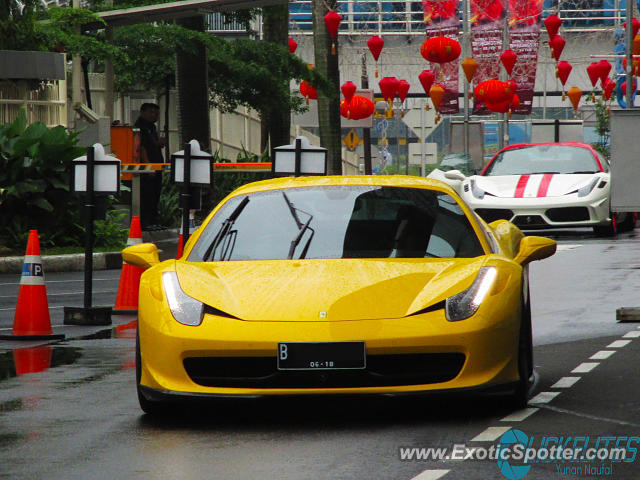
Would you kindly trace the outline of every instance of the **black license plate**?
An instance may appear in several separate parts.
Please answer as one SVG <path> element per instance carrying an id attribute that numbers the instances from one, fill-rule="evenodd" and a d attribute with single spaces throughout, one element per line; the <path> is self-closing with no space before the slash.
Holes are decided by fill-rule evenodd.
<path id="1" fill-rule="evenodd" d="M 365 343 L 360 341 L 349 341 L 345 342 L 287 342 L 278 344 L 277 370 L 324 370 L 347 369 L 364 369 L 366 365 Z"/>

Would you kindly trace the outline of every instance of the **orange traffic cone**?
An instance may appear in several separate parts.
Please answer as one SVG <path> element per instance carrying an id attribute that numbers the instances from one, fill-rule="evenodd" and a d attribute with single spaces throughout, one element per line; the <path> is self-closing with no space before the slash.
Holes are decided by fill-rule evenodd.
<path id="1" fill-rule="evenodd" d="M 144 270 L 143 268 L 137 267 L 127 264 L 123 260 L 119 286 L 113 311 L 114 314 L 136 314 L 138 310 L 138 300 L 140 277 Z M 126 245 L 129 246 L 142 243 L 142 238 L 140 220 L 139 216 L 133 216 L 131 223 L 128 240 Z"/>
<path id="2" fill-rule="evenodd" d="M 13 353 L 15 369 L 18 376 L 30 373 L 35 373 L 44 371 L 51 367 L 50 366 L 52 357 L 52 348 L 49 344 L 43 346 L 13 349 Z"/>
<path id="3" fill-rule="evenodd" d="M 64 338 L 63 334 L 53 334 L 51 327 L 47 296 L 37 230 L 30 230 L 19 290 L 12 335 L 0 335 L 0 339 L 9 340 L 25 340 L 58 339 Z"/>
<path id="4" fill-rule="evenodd" d="M 194 210 L 190 210 L 189 215 L 189 237 L 195 230 L 195 217 Z M 178 259 L 182 257 L 183 253 L 183 229 L 181 225 L 181 233 L 180 233 L 176 258 Z"/>

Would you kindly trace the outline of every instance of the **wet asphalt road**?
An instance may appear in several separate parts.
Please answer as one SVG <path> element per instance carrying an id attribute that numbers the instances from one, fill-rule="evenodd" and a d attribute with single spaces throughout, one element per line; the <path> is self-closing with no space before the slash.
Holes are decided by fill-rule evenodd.
<path id="1" fill-rule="evenodd" d="M 471 447 L 490 447 L 510 426 L 523 431 L 534 444 L 544 436 L 569 437 L 640 436 L 640 379 L 637 366 L 640 355 L 639 323 L 617 324 L 615 309 L 640 305 L 640 239 L 630 234 L 613 239 L 596 238 L 586 232 L 553 234 L 560 244 L 556 256 L 531 266 L 531 286 L 537 380 L 528 411 L 515 413 L 491 398 L 464 397 L 271 400 L 219 402 L 185 408 L 170 420 L 156 420 L 142 414 L 136 402 L 134 363 L 135 316 L 114 316 L 114 327 L 100 331 L 66 326 L 67 340 L 31 351 L 0 342 L 0 479 L 268 479 L 505 479 L 494 459 L 400 461 L 400 447 L 452 447 L 458 443 Z M 603 462 L 612 472 L 588 473 L 582 463 L 568 465 L 582 468 L 569 471 L 555 463 L 534 464 L 524 479 L 577 478 L 640 479 L 640 460 L 616 463 Z M 82 273 L 46 275 L 50 307 L 82 302 Z M 95 304 L 113 305 L 120 271 L 103 271 L 95 273 Z M 0 276 L 0 328 L 10 328 L 12 321 L 12 292 L 17 292 L 18 276 Z M 54 331 L 62 321 L 62 309 L 51 308 Z M 48 367 L 39 373 L 24 373 L 29 370 Z"/>

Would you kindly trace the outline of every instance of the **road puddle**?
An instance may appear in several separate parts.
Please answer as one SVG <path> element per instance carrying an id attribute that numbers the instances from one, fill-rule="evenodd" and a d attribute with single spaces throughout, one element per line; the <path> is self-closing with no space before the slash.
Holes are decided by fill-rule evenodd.
<path id="1" fill-rule="evenodd" d="M 68 347 L 60 347 L 48 345 L 42 345 L 42 346 L 19 348 L 6 352 L 0 354 L 0 382 L 18 376 L 40 372 L 63 365 L 69 365 L 74 363 L 82 356 L 80 348 Z"/>

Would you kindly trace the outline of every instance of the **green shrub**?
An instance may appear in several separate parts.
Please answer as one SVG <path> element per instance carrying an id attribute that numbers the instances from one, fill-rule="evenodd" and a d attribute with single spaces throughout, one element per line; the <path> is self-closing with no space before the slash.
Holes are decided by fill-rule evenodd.
<path id="1" fill-rule="evenodd" d="M 77 202 L 70 191 L 71 160 L 83 154 L 84 149 L 77 146 L 77 133 L 68 133 L 63 126 L 49 128 L 40 121 L 27 126 L 25 111 L 21 110 L 13 122 L 0 127 L 0 187 L 5 189 L 3 200 L 0 206 L 0 243 L 10 248 L 22 248 L 29 229 L 38 229 L 41 245 L 48 246 L 59 244 L 69 245 L 82 244 L 81 233 L 78 228 L 79 218 Z"/>

